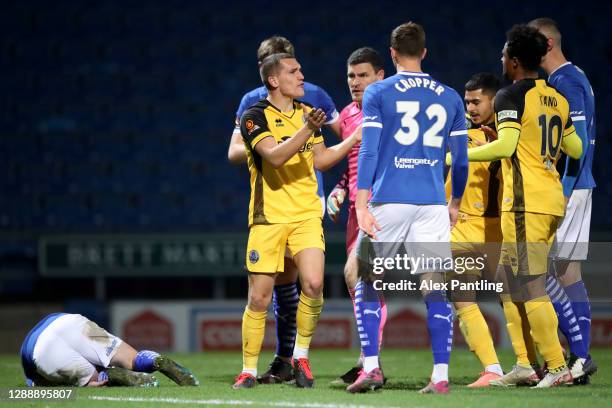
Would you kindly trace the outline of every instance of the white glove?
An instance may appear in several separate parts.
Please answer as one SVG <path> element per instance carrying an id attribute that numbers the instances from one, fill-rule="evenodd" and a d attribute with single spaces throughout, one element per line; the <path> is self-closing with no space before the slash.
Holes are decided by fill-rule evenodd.
<path id="1" fill-rule="evenodd" d="M 326 201 L 326 209 L 328 217 L 334 222 L 337 222 L 340 210 L 345 199 L 347 193 L 345 189 L 335 187 L 329 195 Z"/>

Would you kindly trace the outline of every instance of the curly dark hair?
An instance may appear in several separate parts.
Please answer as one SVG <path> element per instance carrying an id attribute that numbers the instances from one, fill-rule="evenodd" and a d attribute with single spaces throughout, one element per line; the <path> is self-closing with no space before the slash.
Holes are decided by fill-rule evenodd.
<path id="1" fill-rule="evenodd" d="M 547 40 L 545 36 L 539 32 L 536 28 L 528 26 L 524 24 L 515 25 L 506 33 L 507 43 L 507 53 L 510 58 L 517 58 L 525 70 L 533 71 L 537 71 L 543 57 L 547 52 Z"/>

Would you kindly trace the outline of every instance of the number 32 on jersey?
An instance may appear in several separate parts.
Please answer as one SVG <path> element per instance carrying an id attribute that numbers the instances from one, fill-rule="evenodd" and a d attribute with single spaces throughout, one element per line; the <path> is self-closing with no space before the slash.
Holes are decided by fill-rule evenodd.
<path id="1" fill-rule="evenodd" d="M 414 101 L 396 101 L 396 113 L 402 113 L 401 124 L 402 128 L 397 131 L 394 136 L 395 140 L 399 143 L 406 146 L 414 144 L 421 133 L 419 122 L 415 119 L 420 110 L 420 102 Z M 423 132 L 423 145 L 429 147 L 441 148 L 444 138 L 438 133 L 445 128 L 447 118 L 447 113 L 444 107 L 439 104 L 431 104 L 425 109 L 425 113 L 430 120 L 435 120 L 431 126 Z"/>

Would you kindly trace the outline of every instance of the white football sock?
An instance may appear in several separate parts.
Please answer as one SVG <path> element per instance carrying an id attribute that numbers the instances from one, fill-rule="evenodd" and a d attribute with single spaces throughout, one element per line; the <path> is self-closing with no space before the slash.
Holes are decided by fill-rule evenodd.
<path id="1" fill-rule="evenodd" d="M 433 370 L 432 373 L 431 380 L 434 384 L 439 382 L 442 381 L 448 381 L 448 364 L 434 364 Z"/>
<path id="2" fill-rule="evenodd" d="M 365 357 L 364 360 L 364 365 L 363 367 L 365 372 L 368 373 L 374 369 L 379 367 L 379 360 L 378 356 L 371 356 L 369 357 Z"/>
<path id="3" fill-rule="evenodd" d="M 493 364 L 486 366 L 485 371 L 497 374 L 501 376 L 503 376 L 503 371 L 500 364 L 498 362 L 497 364 Z"/>

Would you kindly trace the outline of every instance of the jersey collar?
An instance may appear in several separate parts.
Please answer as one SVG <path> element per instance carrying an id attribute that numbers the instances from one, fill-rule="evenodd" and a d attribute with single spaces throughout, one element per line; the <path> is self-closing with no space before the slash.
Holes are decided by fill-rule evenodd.
<path id="1" fill-rule="evenodd" d="M 268 100 L 269 99 L 265 99 L 266 103 L 271 107 L 273 108 L 279 113 L 284 116 L 288 118 L 292 118 L 295 114 L 297 112 L 297 108 L 298 108 L 296 100 L 293 100 L 293 110 L 290 114 L 286 114 L 288 113 L 282 111 Z"/>
<path id="2" fill-rule="evenodd" d="M 563 67 L 572 64 L 570 61 L 566 61 L 568 62 L 562 64 L 549 74 L 548 78 L 550 79 L 551 76 Z"/>
<path id="3" fill-rule="evenodd" d="M 429 74 L 421 72 L 402 71 L 401 71 L 399 71 L 398 74 L 412 76 L 429 76 Z"/>

